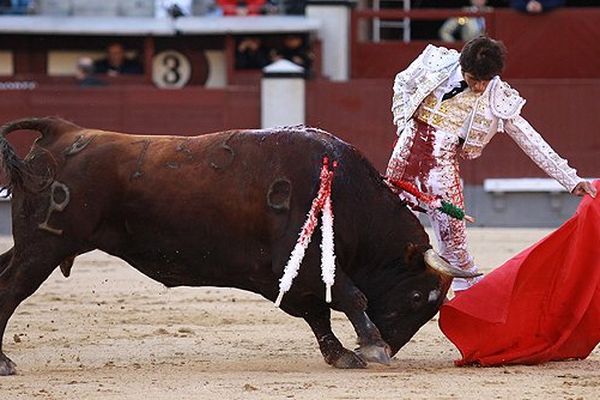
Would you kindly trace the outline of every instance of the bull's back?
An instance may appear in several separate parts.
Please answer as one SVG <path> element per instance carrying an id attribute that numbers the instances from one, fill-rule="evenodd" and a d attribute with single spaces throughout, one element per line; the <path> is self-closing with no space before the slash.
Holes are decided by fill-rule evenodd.
<path id="1" fill-rule="evenodd" d="M 144 217 L 159 221 L 163 229 L 173 224 L 176 229 L 181 228 L 181 219 L 215 235 L 221 231 L 236 232 L 240 237 L 269 235 L 269 228 L 266 219 L 273 215 L 291 214 L 297 207 L 305 214 L 318 187 L 318 178 L 323 156 L 330 155 L 336 149 L 331 144 L 332 138 L 323 134 L 304 130 L 284 131 L 244 130 L 190 137 L 137 138 L 129 143 L 129 147 L 137 147 L 137 152 L 127 152 L 119 162 L 119 180 L 123 188 L 123 206 L 133 213 L 140 209 L 139 205 L 144 204 Z"/>
<path id="2" fill-rule="evenodd" d="M 266 234 L 264 220 L 269 215 L 289 214 L 295 211 L 306 213 L 317 191 L 321 160 L 326 156 L 340 163 L 334 184 L 337 191 L 350 191 L 356 188 L 347 182 L 353 180 L 364 186 L 367 181 L 380 180 L 376 172 L 353 148 L 323 131 L 300 126 L 271 130 L 239 130 L 191 137 L 169 136 L 133 135 L 84 129 L 64 135 L 49 143 L 40 142 L 41 146 L 53 152 L 55 159 L 61 160 L 56 179 L 72 187 L 73 201 L 91 214 L 85 218 L 92 221 L 111 218 L 117 215 L 120 222 L 125 214 L 128 221 L 143 220 L 146 225 L 154 223 L 162 229 L 180 230 L 186 224 L 207 230 L 218 225 L 245 234 Z M 337 197 L 357 197 L 356 193 L 341 194 Z M 369 188 L 361 187 L 359 192 L 363 193 Z"/>
<path id="3" fill-rule="evenodd" d="M 291 196 L 303 195 L 309 204 L 318 177 L 321 157 L 326 154 L 328 136 L 304 130 L 270 131 L 232 131 L 192 137 L 137 135 L 82 129 L 42 140 L 37 145 L 40 154 L 50 150 L 57 162 L 56 180 L 68 187 L 71 195 L 71 205 L 66 215 L 78 210 L 79 219 L 89 222 L 74 228 L 84 236 L 113 220 L 118 223 L 128 222 L 130 231 L 138 221 L 146 226 L 154 224 L 158 230 L 187 231 L 214 231 L 215 226 L 249 235 L 265 234 L 264 215 L 270 212 L 282 213 L 290 208 Z"/>

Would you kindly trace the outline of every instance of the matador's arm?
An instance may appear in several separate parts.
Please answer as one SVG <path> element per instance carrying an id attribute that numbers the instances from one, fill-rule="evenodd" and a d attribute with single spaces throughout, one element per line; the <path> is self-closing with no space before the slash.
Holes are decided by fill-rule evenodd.
<path id="1" fill-rule="evenodd" d="M 575 187 L 582 179 L 577 175 L 577 171 L 573 168 L 569 166 L 567 160 L 560 157 L 542 137 L 522 116 L 519 115 L 511 119 L 504 121 L 504 130 L 531 159 L 548 175 L 555 179 L 571 193 Z"/>

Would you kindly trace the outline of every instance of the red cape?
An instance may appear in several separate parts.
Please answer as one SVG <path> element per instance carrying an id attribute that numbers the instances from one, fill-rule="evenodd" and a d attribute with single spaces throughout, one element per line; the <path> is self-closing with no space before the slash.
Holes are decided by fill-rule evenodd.
<path id="1" fill-rule="evenodd" d="M 507 364 L 535 364 L 553 360 L 587 357 L 600 341 L 600 193 L 595 200 L 586 195 L 581 202 L 575 215 L 554 232 L 508 261 L 488 275 L 475 286 L 461 293 L 441 307 L 439 323 L 441 329 L 460 351 L 463 359 L 456 361 L 456 365 L 478 364 L 484 366 Z M 594 185 L 600 190 L 600 180 Z"/>

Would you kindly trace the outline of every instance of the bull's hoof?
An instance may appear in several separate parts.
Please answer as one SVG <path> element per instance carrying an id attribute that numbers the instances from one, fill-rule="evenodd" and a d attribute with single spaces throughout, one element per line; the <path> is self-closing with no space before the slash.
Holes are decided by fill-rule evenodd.
<path id="1" fill-rule="evenodd" d="M 351 351 L 344 349 L 345 351 L 335 360 L 331 363 L 335 368 L 344 369 L 361 369 L 367 367 L 367 362 L 355 353 Z"/>
<path id="2" fill-rule="evenodd" d="M 390 365 L 390 358 L 391 351 L 388 345 L 381 346 L 375 345 L 368 345 L 366 346 L 361 346 L 355 350 L 358 355 L 368 362 L 372 362 L 381 364 L 386 365 Z"/>
<path id="3" fill-rule="evenodd" d="M 0 376 L 16 375 L 16 364 L 9 359 L 9 358 L 2 354 L 0 354 Z"/>

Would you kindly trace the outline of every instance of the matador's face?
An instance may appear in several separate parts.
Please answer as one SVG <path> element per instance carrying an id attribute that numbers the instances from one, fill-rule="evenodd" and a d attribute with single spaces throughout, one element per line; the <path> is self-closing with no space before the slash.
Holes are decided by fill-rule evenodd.
<path id="1" fill-rule="evenodd" d="M 476 93 L 483 93 L 486 89 L 488 85 L 490 82 L 490 80 L 479 80 L 474 77 L 471 73 L 467 72 L 463 72 L 463 77 L 468 86 L 471 90 L 472 91 Z"/>

